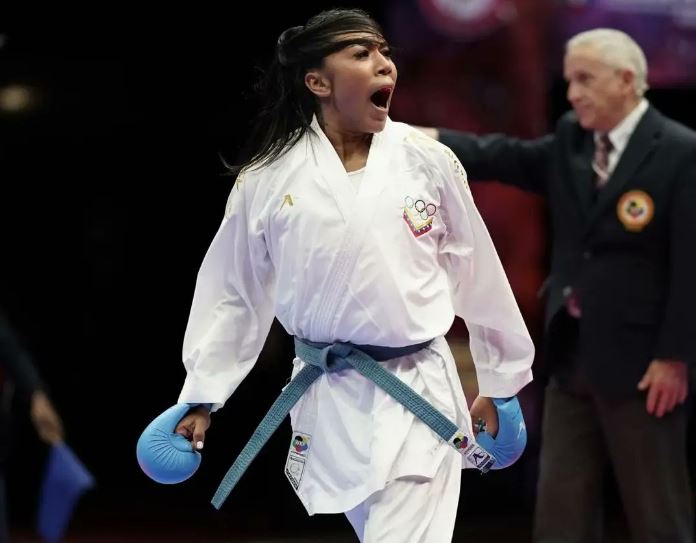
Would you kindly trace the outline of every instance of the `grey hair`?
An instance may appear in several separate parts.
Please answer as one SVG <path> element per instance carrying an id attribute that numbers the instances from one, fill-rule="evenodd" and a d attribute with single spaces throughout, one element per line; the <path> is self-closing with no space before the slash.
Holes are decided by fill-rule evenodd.
<path id="1" fill-rule="evenodd" d="M 606 63 L 617 68 L 631 71 L 635 76 L 634 90 L 637 97 L 642 97 L 648 88 L 647 79 L 647 63 L 645 55 L 639 45 L 627 34 L 619 30 L 608 28 L 598 28 L 582 32 L 569 39 L 566 45 L 566 53 L 578 47 L 590 46 L 597 49 Z"/>

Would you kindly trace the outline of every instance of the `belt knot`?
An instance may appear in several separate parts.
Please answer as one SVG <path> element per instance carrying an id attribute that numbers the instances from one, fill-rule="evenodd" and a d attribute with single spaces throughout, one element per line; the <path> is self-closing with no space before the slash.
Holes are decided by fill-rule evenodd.
<path id="1" fill-rule="evenodd" d="M 347 343 L 336 342 L 321 349 L 317 358 L 307 360 L 308 363 L 317 367 L 326 373 L 334 373 L 352 367 L 345 359 L 354 351 L 352 345 Z"/>

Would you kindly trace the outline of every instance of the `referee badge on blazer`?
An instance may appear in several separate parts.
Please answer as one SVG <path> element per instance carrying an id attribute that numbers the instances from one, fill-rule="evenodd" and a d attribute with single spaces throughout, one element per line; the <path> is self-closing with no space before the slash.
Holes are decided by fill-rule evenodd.
<path id="1" fill-rule="evenodd" d="M 421 199 L 415 199 L 410 196 L 404 197 L 403 218 L 404 220 L 415 237 L 417 238 L 429 232 L 432 228 L 433 217 L 437 211 L 437 207 L 434 203 L 429 203 Z"/>
<path id="2" fill-rule="evenodd" d="M 617 205 L 617 215 L 626 230 L 633 232 L 639 232 L 645 228 L 650 222 L 654 215 L 654 203 L 651 197 L 646 192 L 639 190 L 632 190 L 623 194 L 620 198 Z"/>

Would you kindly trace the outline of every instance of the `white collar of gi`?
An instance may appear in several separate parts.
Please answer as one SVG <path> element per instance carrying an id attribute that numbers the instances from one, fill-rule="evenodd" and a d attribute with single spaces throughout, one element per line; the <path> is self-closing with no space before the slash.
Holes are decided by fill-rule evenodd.
<path id="1" fill-rule="evenodd" d="M 312 120 L 310 124 L 311 129 L 322 139 L 327 143 L 333 148 L 333 146 L 324 132 L 319 123 L 316 114 L 313 114 Z M 385 127 L 383 131 L 373 135 L 371 149 L 375 142 L 389 136 L 391 132 L 392 127 L 393 123 L 389 117 L 387 117 Z"/>
<path id="2" fill-rule="evenodd" d="M 351 217 L 355 216 L 353 205 L 356 199 L 365 200 L 365 204 L 359 207 L 369 213 L 371 207 L 370 202 L 375 202 L 378 198 L 380 193 L 386 188 L 389 176 L 387 166 L 390 156 L 389 145 L 398 139 L 397 131 L 393 130 L 394 124 L 388 117 L 383 131 L 373 135 L 361 187 L 357 195 L 350 183 L 347 172 L 335 149 L 324 132 L 321 128 L 315 114 L 310 125 L 312 133 L 309 139 L 317 168 L 321 177 L 327 180 L 346 222 Z"/>
<path id="3" fill-rule="evenodd" d="M 333 145 L 329 140 L 319 124 L 317 117 L 314 114 L 310 125 L 311 131 L 318 137 L 319 145 L 311 145 L 315 148 L 315 152 L 321 150 L 322 158 L 322 168 L 329 168 L 330 163 L 330 173 L 341 178 L 347 179 L 347 173 Z M 385 153 L 388 144 L 398 139 L 398 135 L 394 129 L 394 123 L 387 117 L 384 130 L 373 135 L 366 165 L 365 170 L 366 175 L 379 166 L 388 158 L 388 153 Z"/>

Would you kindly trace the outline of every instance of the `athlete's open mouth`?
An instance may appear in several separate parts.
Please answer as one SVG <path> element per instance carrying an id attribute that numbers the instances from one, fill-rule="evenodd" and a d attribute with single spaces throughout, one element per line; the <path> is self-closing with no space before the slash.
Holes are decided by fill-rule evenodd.
<path id="1" fill-rule="evenodd" d="M 390 97 L 393 89 L 392 87 L 383 87 L 371 95 L 370 99 L 375 106 L 382 109 L 387 109 L 389 102 Z"/>

